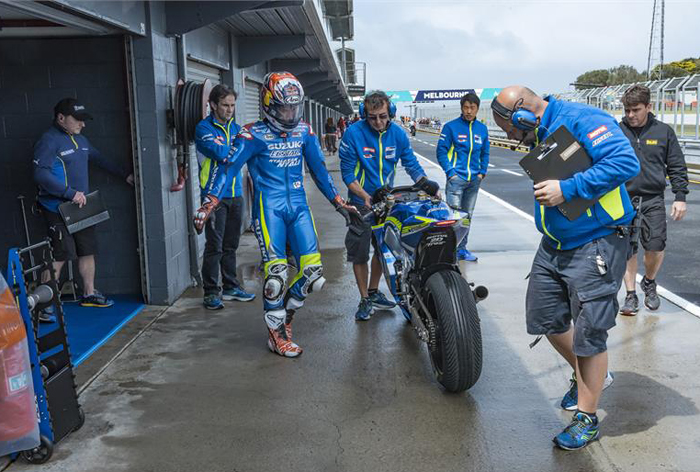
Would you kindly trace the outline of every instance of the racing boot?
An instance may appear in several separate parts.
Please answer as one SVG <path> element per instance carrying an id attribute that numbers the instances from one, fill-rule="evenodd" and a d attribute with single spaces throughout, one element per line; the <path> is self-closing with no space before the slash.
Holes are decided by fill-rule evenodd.
<path id="1" fill-rule="evenodd" d="M 292 358 L 297 357 L 303 353 L 302 349 L 291 340 L 291 321 L 289 324 L 289 336 L 287 333 L 287 323 L 285 323 L 287 316 L 287 312 L 281 308 L 277 310 L 269 311 L 265 313 L 265 319 L 268 329 L 268 348 L 273 352 L 281 356 Z"/>
<path id="2" fill-rule="evenodd" d="M 287 339 L 292 340 L 292 329 L 291 324 L 296 311 L 303 306 L 303 301 L 300 301 L 293 297 L 289 291 L 285 295 L 284 307 L 285 305 L 286 315 L 284 323 L 285 332 L 287 336 Z"/>
<path id="3" fill-rule="evenodd" d="M 195 212 L 193 220 L 194 226 L 197 234 L 201 234 L 207 221 L 214 210 L 215 210 L 219 203 L 219 200 L 216 196 L 208 195 L 204 197 L 202 206 Z"/>

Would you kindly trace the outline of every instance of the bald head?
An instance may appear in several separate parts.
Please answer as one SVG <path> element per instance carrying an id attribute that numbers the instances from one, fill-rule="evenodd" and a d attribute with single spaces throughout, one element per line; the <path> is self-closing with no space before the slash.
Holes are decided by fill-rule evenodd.
<path id="1" fill-rule="evenodd" d="M 516 106 L 516 104 L 533 112 L 536 113 L 536 109 L 544 102 L 537 94 L 530 89 L 526 87 L 518 85 L 512 85 L 501 90 L 496 98 L 501 105 L 511 110 Z"/>
<path id="2" fill-rule="evenodd" d="M 536 115 L 540 119 L 543 115 L 548 103 L 527 87 L 519 85 L 514 85 L 503 88 L 495 99 L 502 106 L 509 111 L 513 111 L 517 108 L 522 108 L 528 110 Z M 494 120 L 499 127 L 504 130 L 509 138 L 528 144 L 530 141 L 534 141 L 534 132 L 521 130 L 515 127 L 508 118 L 501 113 L 497 113 L 494 108 Z"/>

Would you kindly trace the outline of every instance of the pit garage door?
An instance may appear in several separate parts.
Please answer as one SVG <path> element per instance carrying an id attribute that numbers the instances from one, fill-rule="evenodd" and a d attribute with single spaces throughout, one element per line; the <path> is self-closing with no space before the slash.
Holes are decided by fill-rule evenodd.
<path id="1" fill-rule="evenodd" d="M 212 83 L 214 85 L 221 83 L 221 70 L 217 68 L 189 59 L 187 61 L 187 70 L 188 80 L 199 82 L 204 82 L 205 79 L 209 79 Z"/>
<path id="2" fill-rule="evenodd" d="M 248 79 L 246 79 L 244 92 L 245 100 L 245 122 L 249 123 L 257 121 L 261 119 L 261 113 L 259 101 L 260 101 L 260 96 L 261 84 Z"/>

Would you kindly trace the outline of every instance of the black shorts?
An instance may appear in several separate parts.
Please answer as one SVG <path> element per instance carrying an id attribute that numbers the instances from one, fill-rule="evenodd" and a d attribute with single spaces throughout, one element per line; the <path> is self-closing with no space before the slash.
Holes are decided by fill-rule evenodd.
<path id="1" fill-rule="evenodd" d="M 663 251 L 666 245 L 667 235 L 666 208 L 663 195 L 643 199 L 641 205 L 642 220 L 641 232 L 639 240 L 645 251 Z M 637 247 L 634 247 L 636 253 Z"/>
<path id="2" fill-rule="evenodd" d="M 578 356 L 589 357 L 607 350 L 608 330 L 614 326 L 619 307 L 617 297 L 628 259 L 630 245 L 628 236 L 621 238 L 614 234 L 590 242 L 578 248 L 564 251 L 556 250 L 543 240 L 534 258 L 528 284 L 526 299 L 526 317 L 527 333 L 534 335 L 545 335 L 562 334 L 569 330 L 573 321 L 574 327 L 573 352 Z"/>
<path id="3" fill-rule="evenodd" d="M 59 214 L 45 209 L 41 209 L 47 224 L 48 234 L 51 240 L 54 258 L 57 261 L 75 260 L 79 257 L 94 255 L 96 252 L 96 240 L 95 227 L 92 226 L 71 235 L 68 231 L 63 220 Z"/>
<path id="4" fill-rule="evenodd" d="M 347 251 L 347 261 L 354 264 L 366 264 L 369 260 L 370 246 L 374 247 L 375 251 L 378 251 L 375 239 L 372 234 L 371 223 L 365 223 L 362 233 L 358 235 L 348 229 L 345 240 L 345 244 Z M 363 216 L 365 214 L 370 210 L 365 207 L 359 207 L 358 209 Z"/>

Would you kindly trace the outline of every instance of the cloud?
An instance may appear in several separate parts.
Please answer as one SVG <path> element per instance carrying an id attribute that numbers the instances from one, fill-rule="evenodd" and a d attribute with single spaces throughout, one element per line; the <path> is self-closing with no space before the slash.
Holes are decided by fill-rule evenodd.
<path id="1" fill-rule="evenodd" d="M 514 83 L 524 83 L 539 91 L 563 91 L 580 74 L 591 69 L 613 67 L 622 64 L 631 64 L 641 70 L 646 68 L 646 64 L 651 18 L 651 0 L 583 1 L 524 0 L 520 1 L 395 1 L 355 0 L 355 40 L 348 44 L 356 49 L 357 60 L 367 62 L 369 88 L 402 89 L 453 88 L 470 87 L 498 87 Z M 689 39 L 700 15 L 700 2 L 666 0 L 666 61 L 700 55 L 700 49 Z"/>

